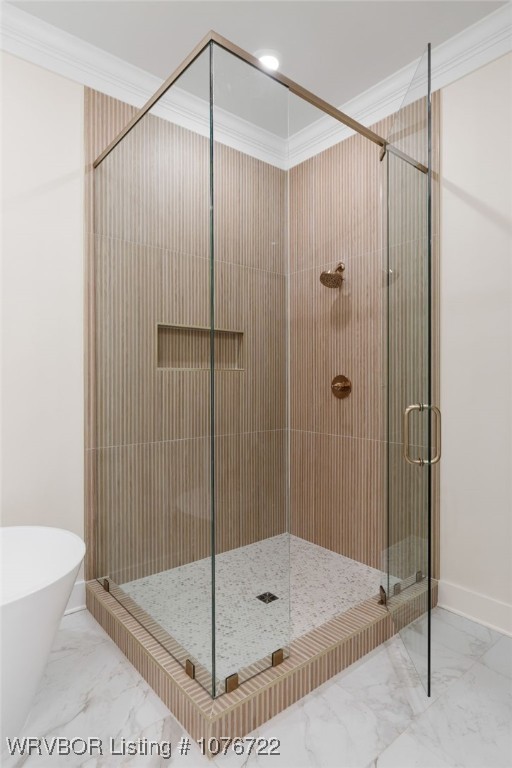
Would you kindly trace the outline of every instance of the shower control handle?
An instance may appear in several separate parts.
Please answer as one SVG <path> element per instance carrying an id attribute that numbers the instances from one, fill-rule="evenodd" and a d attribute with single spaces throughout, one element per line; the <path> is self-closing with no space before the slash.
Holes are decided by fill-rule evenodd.
<path id="1" fill-rule="evenodd" d="M 409 464 L 421 466 L 426 465 L 434 465 L 438 463 L 441 457 L 441 410 L 436 406 L 421 403 L 406 406 L 403 417 L 403 455 L 405 459 Z M 425 410 L 429 410 L 433 412 L 436 417 L 436 452 L 433 458 L 429 460 L 420 458 L 414 459 L 409 454 L 410 441 L 409 428 L 409 417 L 412 411 L 417 411 L 421 412 Z"/>
<path id="2" fill-rule="evenodd" d="M 339 399 L 343 399 L 349 396 L 351 392 L 352 386 L 351 381 L 346 377 L 342 375 L 338 375 L 332 380 L 331 387 L 332 394 Z"/>

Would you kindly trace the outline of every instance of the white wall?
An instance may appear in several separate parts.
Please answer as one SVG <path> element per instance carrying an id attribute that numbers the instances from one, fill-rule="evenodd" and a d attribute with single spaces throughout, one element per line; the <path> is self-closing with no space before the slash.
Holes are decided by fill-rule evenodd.
<path id="1" fill-rule="evenodd" d="M 443 414 L 443 455 L 441 466 L 441 567 L 440 604 L 512 634 L 512 53 L 442 89 L 442 186 L 441 255 L 441 403 Z"/>
<path id="2" fill-rule="evenodd" d="M 2 525 L 39 524 L 64 527 L 83 536 L 84 377 L 83 372 L 83 86 L 4 53 L 2 57 L 2 177 L 3 187 L 2 266 L 2 474 L 1 507 Z"/>

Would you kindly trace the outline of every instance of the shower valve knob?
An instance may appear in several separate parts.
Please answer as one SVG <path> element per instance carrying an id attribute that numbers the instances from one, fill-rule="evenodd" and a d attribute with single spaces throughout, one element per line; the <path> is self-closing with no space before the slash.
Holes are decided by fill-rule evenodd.
<path id="1" fill-rule="evenodd" d="M 337 375 L 332 381 L 331 386 L 331 390 L 334 396 L 340 399 L 344 399 L 350 395 L 352 387 L 351 381 L 346 377 L 342 375 Z"/>

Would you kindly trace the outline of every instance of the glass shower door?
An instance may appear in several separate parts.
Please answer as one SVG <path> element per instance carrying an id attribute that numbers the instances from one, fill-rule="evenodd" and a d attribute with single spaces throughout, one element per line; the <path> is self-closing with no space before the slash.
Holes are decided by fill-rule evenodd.
<path id="1" fill-rule="evenodd" d="M 432 551 L 432 485 L 431 481 L 432 465 L 439 459 L 431 438 L 436 436 L 433 427 L 438 411 L 432 404 L 432 347 L 431 189 L 430 47 L 418 67 L 403 104 L 396 116 L 387 149 L 387 330 L 388 464 L 387 468 L 388 514 L 387 582 L 384 596 L 395 624 L 424 685 L 430 696 L 430 656 Z"/>

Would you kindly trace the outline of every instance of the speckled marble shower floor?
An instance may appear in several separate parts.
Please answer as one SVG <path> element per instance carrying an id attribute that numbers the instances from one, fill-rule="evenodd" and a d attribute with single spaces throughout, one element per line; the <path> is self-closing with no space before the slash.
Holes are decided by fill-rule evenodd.
<path id="1" fill-rule="evenodd" d="M 215 610 L 216 678 L 221 679 L 256 662 L 299 637 L 378 593 L 382 575 L 380 571 L 289 534 L 284 534 L 217 555 L 215 559 Z M 212 643 L 211 562 L 208 558 L 120 585 L 125 592 L 203 666 L 211 672 Z M 278 599 L 266 604 L 256 597 L 265 592 L 272 592 Z"/>

